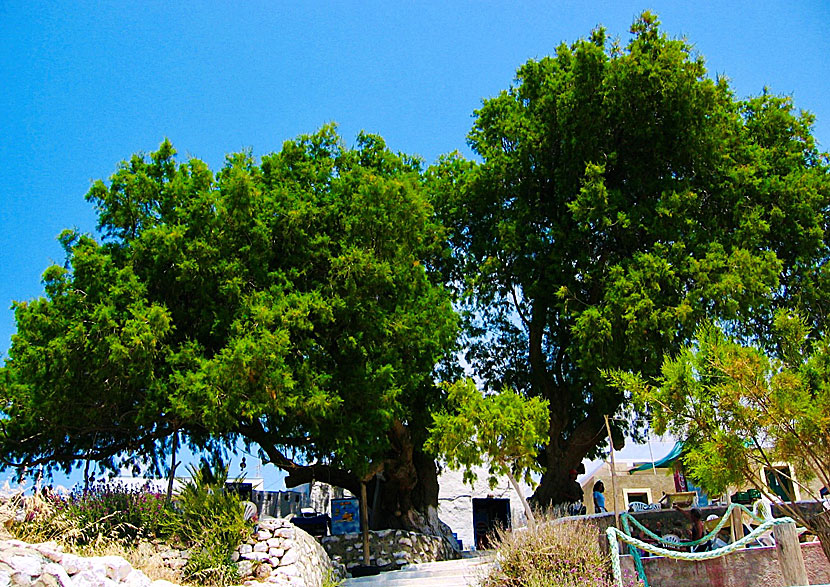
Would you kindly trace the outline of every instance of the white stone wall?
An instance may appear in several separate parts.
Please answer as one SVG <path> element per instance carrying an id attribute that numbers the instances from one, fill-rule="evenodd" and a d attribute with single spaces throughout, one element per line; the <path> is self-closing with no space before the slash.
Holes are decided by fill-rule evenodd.
<path id="1" fill-rule="evenodd" d="M 510 500 L 511 525 L 515 528 L 526 526 L 526 519 L 520 499 L 507 478 L 500 479 L 498 485 L 491 489 L 488 480 L 487 470 L 483 467 L 477 470 L 477 479 L 473 485 L 463 482 L 463 472 L 444 468 L 439 475 L 439 518 L 448 525 L 461 541 L 465 550 L 474 549 L 473 513 L 472 498 L 493 498 Z M 520 484 L 527 499 L 532 494 L 533 489 L 521 482 Z"/>

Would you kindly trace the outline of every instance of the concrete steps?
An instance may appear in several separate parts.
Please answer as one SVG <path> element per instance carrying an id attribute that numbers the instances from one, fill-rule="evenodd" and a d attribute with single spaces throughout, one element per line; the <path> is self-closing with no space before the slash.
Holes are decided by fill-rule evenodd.
<path id="1" fill-rule="evenodd" d="M 485 555 L 462 559 L 413 565 L 401 570 L 387 572 L 373 576 L 348 579 L 343 583 L 343 587 L 472 587 L 478 585 L 493 564 L 493 555 Z"/>

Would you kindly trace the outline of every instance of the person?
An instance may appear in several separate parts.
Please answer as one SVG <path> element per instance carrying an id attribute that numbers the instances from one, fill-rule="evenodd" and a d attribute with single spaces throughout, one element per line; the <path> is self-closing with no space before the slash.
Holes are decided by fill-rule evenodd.
<path id="1" fill-rule="evenodd" d="M 673 508 L 682 513 L 691 523 L 691 540 L 694 541 L 700 540 L 705 534 L 705 528 L 702 519 L 702 512 L 697 508 L 693 508 L 689 511 L 681 509 L 679 505 L 674 504 Z M 700 552 L 709 550 L 710 542 L 708 541 L 692 547 L 691 548 L 691 552 Z"/>
<path id="2" fill-rule="evenodd" d="M 605 488 L 603 483 L 600 479 L 594 484 L 593 491 L 593 499 L 594 503 L 595 513 L 602 513 L 607 512 L 605 499 L 604 492 Z"/>
<path id="3" fill-rule="evenodd" d="M 584 493 L 582 488 L 578 481 L 577 482 L 578 473 L 576 469 L 571 469 L 569 472 L 569 481 L 565 491 L 565 499 L 568 504 L 568 515 L 585 515 L 585 507 L 582 502 Z"/>

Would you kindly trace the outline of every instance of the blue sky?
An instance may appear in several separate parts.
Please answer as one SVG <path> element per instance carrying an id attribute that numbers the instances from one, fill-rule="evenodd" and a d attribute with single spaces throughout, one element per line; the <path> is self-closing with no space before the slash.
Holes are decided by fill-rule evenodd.
<path id="1" fill-rule="evenodd" d="M 96 229 L 93 209 L 83 198 L 93 179 L 110 177 L 118 162 L 136 152 L 153 150 L 168 136 L 183 157 L 196 155 L 217 170 L 227 153 L 250 147 L 256 156 L 280 149 L 281 142 L 335 120 L 348 143 L 362 129 L 383 135 L 392 149 L 421 155 L 428 162 L 456 148 L 469 155 L 465 139 L 479 102 L 509 85 L 519 64 L 551 53 L 560 41 L 573 41 L 600 24 L 625 41 L 633 18 L 645 8 L 657 12 L 668 34 L 687 37 L 706 58 L 710 72 L 729 76 L 739 97 L 759 93 L 765 85 L 777 93 L 792 94 L 797 106 L 818 115 L 815 133 L 824 150 L 830 150 L 830 46 L 828 1 L 674 2 L 581 1 L 515 2 L 153 2 L 40 2 L 0 0 L 0 337 L 0 357 L 5 356 L 15 327 L 10 301 L 31 299 L 42 294 L 40 275 L 50 263 L 64 260 L 55 238 L 63 228 Z"/>

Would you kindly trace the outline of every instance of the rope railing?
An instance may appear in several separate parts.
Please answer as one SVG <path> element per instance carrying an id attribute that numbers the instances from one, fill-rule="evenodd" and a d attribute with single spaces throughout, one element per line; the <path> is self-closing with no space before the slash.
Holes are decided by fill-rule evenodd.
<path id="1" fill-rule="evenodd" d="M 696 561 L 708 560 L 718 558 L 739 550 L 754 541 L 773 527 L 780 524 L 794 523 L 793 518 L 783 517 L 763 522 L 744 537 L 728 545 L 711 551 L 701 552 L 684 552 L 663 548 L 633 537 L 618 528 L 610 527 L 606 530 L 612 561 L 612 566 L 616 587 L 623 587 L 621 566 L 620 566 L 619 541 L 649 553 L 679 560 Z M 637 570 L 646 587 L 650 587 L 644 572 L 641 561 Z M 634 560 L 639 560 L 638 555 Z M 728 516 L 724 515 L 724 520 Z"/>
<path id="2" fill-rule="evenodd" d="M 729 520 L 729 517 L 734 509 L 740 509 L 747 514 L 755 523 L 762 524 L 765 520 L 757 516 L 750 510 L 741 504 L 731 503 L 714 529 L 700 539 L 689 541 L 669 542 L 646 527 L 638 520 L 629 513 L 623 513 L 621 517 L 623 529 L 627 534 L 632 535 L 627 524 L 630 522 L 649 537 L 664 544 L 669 544 L 679 547 L 692 547 L 707 542 L 716 536 L 723 528 Z"/>

